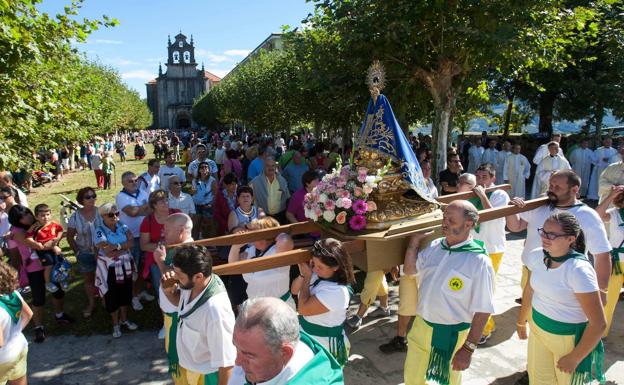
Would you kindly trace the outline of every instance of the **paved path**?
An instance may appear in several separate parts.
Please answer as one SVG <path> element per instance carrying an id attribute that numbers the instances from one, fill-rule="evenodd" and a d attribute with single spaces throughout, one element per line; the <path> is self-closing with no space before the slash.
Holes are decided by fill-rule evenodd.
<path id="1" fill-rule="evenodd" d="M 29 363 L 30 384 L 78 385 L 95 384 L 171 384 L 167 372 L 167 364 L 162 341 L 156 340 L 156 332 L 136 332 L 124 335 L 121 339 L 113 340 L 110 335 L 82 337 L 65 336 L 48 338 L 43 345 L 30 344 Z M 518 340 L 514 333 L 517 313 L 520 307 L 513 300 L 520 296 L 520 256 L 523 240 L 509 236 L 508 251 L 503 260 L 497 280 L 496 303 L 497 330 L 486 346 L 476 352 L 471 367 L 465 372 L 463 385 L 513 385 L 521 376 L 526 364 L 526 342 Z M 396 325 L 396 316 L 378 319 L 365 319 L 363 327 L 350 335 L 352 346 L 350 361 L 345 370 L 346 384 L 366 385 L 399 384 L 403 381 L 404 354 L 385 355 L 378 350 L 378 345 L 385 342 L 394 336 Z M 620 303 L 615 316 L 616 322 L 606 342 L 606 352 L 607 385 L 624 384 L 624 321 L 624 304 Z M 397 309 L 397 288 L 391 288 L 391 301 L 393 310 Z M 353 304 L 352 311 L 358 305 Z"/>

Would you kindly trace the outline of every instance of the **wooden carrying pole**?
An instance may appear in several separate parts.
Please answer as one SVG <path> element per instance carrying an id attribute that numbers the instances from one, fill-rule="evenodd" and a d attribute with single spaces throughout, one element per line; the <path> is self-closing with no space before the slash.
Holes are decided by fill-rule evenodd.
<path id="1" fill-rule="evenodd" d="M 477 196 L 473 191 L 469 191 L 467 192 L 463 192 L 440 196 L 436 198 L 436 201 L 447 204 L 455 200 L 463 200 L 472 198 Z M 498 190 L 511 190 L 511 184 L 501 184 L 503 185 L 498 185 L 490 187 L 485 189 L 485 192 L 488 193 Z"/>

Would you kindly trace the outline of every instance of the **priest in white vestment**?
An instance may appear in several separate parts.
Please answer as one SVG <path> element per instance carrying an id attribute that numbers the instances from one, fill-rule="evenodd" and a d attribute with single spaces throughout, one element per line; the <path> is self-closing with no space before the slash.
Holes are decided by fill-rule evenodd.
<path id="1" fill-rule="evenodd" d="M 521 151 L 521 144 L 513 144 L 512 151 L 505 161 L 503 172 L 503 179 L 505 183 L 509 183 L 511 185 L 511 189 L 509 192 L 510 197 L 519 197 L 525 199 L 526 195 L 526 181 L 530 176 L 531 166 L 528 159 L 520 153 Z"/>
<path id="2" fill-rule="evenodd" d="M 601 202 L 610 192 L 612 186 L 619 185 L 624 185 L 624 162 L 620 160 L 620 161 L 612 163 L 601 173 L 599 180 L 599 193 Z M 624 144 L 619 146 L 618 150 L 620 158 L 624 158 Z"/>
<path id="3" fill-rule="evenodd" d="M 504 183 L 504 170 L 507 158 L 511 153 L 511 143 L 508 141 L 504 141 L 502 146 L 502 150 L 498 152 L 497 156 L 496 169 L 496 185 L 500 185 L 500 184 Z"/>
<path id="4" fill-rule="evenodd" d="M 484 151 L 484 149 L 481 144 L 480 138 L 474 138 L 471 146 L 468 150 L 469 157 L 468 158 L 469 163 L 468 164 L 468 172 L 473 174 L 480 165 Z"/>
<path id="5" fill-rule="evenodd" d="M 581 184 L 579 192 L 580 197 L 586 197 L 590 179 L 593 156 L 593 151 L 588 148 L 588 139 L 582 139 L 580 146 L 573 150 L 570 155 L 570 163 L 572 168 L 581 179 Z"/>
<path id="6" fill-rule="evenodd" d="M 537 150 L 533 158 L 533 163 L 538 166 L 541 160 L 549 156 L 548 145 L 552 142 L 556 142 L 559 144 L 561 140 L 561 134 L 553 134 L 550 142 L 540 145 Z M 563 151 L 559 147 L 558 154 L 562 157 L 564 157 Z"/>
<path id="7" fill-rule="evenodd" d="M 497 166 L 498 158 L 498 151 L 496 148 L 497 140 L 495 139 L 490 139 L 488 143 L 488 148 L 484 150 L 484 152 L 481 159 L 481 164 L 489 163 L 490 164 L 495 167 Z"/>
<path id="8" fill-rule="evenodd" d="M 603 146 L 595 150 L 593 154 L 593 163 L 594 167 L 591 173 L 590 181 L 587 196 L 588 199 L 593 200 L 599 200 L 599 178 L 601 174 L 609 165 L 612 157 L 617 154 L 617 150 L 612 147 L 612 141 L 610 137 L 606 137 L 603 141 Z"/>
<path id="9" fill-rule="evenodd" d="M 560 148 L 558 143 L 553 141 L 548 144 L 548 150 L 550 155 L 542 160 L 537 167 L 533 183 L 531 198 L 534 199 L 541 196 L 547 192 L 549 185 L 550 176 L 557 171 L 571 169 L 569 162 L 561 155 L 559 155 Z"/>

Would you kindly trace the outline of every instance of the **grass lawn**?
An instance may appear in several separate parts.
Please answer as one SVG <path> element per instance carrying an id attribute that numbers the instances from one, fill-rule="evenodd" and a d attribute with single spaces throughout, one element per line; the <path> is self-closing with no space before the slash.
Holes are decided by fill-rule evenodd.
<path id="1" fill-rule="evenodd" d="M 65 296 L 65 311 L 78 320 L 74 325 L 66 326 L 57 325 L 53 318 L 52 301 L 51 295 L 47 294 L 45 309 L 46 314 L 44 322 L 48 335 L 74 334 L 78 335 L 97 334 L 107 334 L 112 332 L 112 326 L 110 317 L 103 307 L 100 301 L 96 299 L 96 308 L 90 319 L 84 319 L 81 312 L 86 306 L 86 298 L 82 282 L 82 277 L 74 264 L 71 285 Z M 32 189 L 28 197 L 29 206 L 33 209 L 38 203 L 47 203 L 51 208 L 54 221 L 60 222 L 61 194 L 75 201 L 77 191 L 83 187 L 89 186 L 93 187 L 97 185 L 93 171 L 86 170 L 72 172 L 63 176 L 62 180 Z M 120 179 L 122 172 L 131 171 L 138 175 L 146 171 L 149 156 L 139 162 L 132 158 L 122 165 L 117 154 L 114 155 L 117 168 L 113 185 L 109 190 L 97 190 L 97 205 L 115 201 L 115 196 L 122 188 Z M 130 306 L 129 311 L 129 319 L 138 324 L 140 330 L 150 329 L 155 331 L 160 328 L 162 316 L 156 301 L 149 303 L 144 303 L 144 309 L 136 313 Z M 75 256 L 64 239 L 61 244 L 64 253 L 71 262 L 75 264 Z M 152 155 L 152 145 L 147 145 L 147 154 Z M 30 300 L 30 295 L 26 295 L 25 299 Z"/>

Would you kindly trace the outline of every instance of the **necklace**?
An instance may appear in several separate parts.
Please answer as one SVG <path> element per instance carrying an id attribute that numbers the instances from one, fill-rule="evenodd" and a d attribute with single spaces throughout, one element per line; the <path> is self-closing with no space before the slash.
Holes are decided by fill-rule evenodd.
<path id="1" fill-rule="evenodd" d="M 250 216 L 252 214 L 253 210 L 253 208 L 249 208 L 251 209 L 248 211 L 243 210 L 241 206 L 239 206 L 239 209 L 242 214 L 246 216 Z"/>

